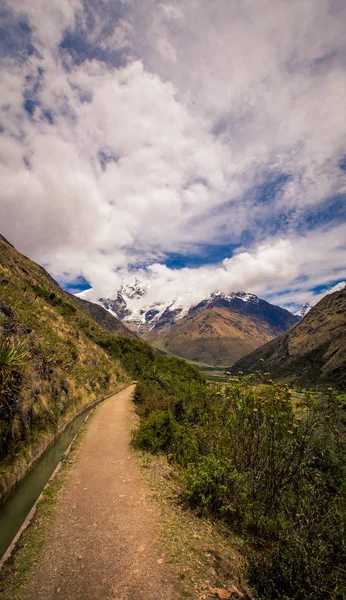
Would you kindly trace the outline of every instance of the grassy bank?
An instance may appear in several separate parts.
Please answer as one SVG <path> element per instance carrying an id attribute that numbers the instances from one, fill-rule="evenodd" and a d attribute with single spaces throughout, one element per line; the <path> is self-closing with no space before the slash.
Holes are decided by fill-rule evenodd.
<path id="1" fill-rule="evenodd" d="M 22 255 L 0 236 L 0 499 L 4 499 L 10 488 L 24 476 L 29 466 L 56 436 L 61 428 L 79 411 L 131 379 L 118 360 L 110 357 L 105 350 L 93 341 L 92 336 L 110 335 L 82 310 L 73 301 L 43 269 Z"/>

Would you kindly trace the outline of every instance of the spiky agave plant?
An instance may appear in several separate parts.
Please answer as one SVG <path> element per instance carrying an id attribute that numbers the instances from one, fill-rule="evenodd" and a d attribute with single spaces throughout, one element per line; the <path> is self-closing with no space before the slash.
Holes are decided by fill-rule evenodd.
<path id="1" fill-rule="evenodd" d="M 28 350 L 23 342 L 6 339 L 0 340 L 0 414 L 2 418 L 9 419 L 18 411 L 19 403 L 19 397 L 23 372 L 23 368 L 29 356 Z"/>

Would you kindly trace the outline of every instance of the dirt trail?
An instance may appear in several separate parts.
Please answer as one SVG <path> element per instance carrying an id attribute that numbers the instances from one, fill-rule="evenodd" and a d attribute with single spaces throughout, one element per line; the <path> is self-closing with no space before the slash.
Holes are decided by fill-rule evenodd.
<path id="1" fill-rule="evenodd" d="M 57 515 L 42 557 L 27 595 L 27 599 L 92 600 L 114 599 L 121 600 L 174 600 L 182 597 L 179 583 L 165 562 L 164 549 L 156 537 L 155 526 L 159 518 L 159 508 L 149 501 L 150 489 L 142 479 L 136 459 L 129 448 L 130 432 L 133 425 L 133 418 L 130 398 L 133 391 L 133 385 L 107 400 L 97 411 L 89 424 L 75 463 L 61 492 L 57 508 Z"/>

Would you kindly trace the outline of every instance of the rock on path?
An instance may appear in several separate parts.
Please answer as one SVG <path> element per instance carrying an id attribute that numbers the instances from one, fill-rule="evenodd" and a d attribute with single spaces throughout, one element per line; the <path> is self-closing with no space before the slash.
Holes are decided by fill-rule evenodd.
<path id="1" fill-rule="evenodd" d="M 101 600 L 105 599 L 122 600 L 173 600 L 181 598 L 178 581 L 165 562 L 164 549 L 156 537 L 155 526 L 159 518 L 159 508 L 149 501 L 150 489 L 142 478 L 136 460 L 129 447 L 130 434 L 133 424 L 131 397 L 134 386 L 130 386 L 103 403 L 91 419 L 75 463 L 59 496 L 54 524 L 50 532 L 44 552 L 27 595 L 27 599 L 62 600 Z"/>

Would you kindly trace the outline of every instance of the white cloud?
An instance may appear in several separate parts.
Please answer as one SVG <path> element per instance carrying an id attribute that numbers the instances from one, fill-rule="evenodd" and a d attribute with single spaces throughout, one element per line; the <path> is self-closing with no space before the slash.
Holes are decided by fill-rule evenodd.
<path id="1" fill-rule="evenodd" d="M 35 43 L 44 49 L 48 48 L 55 50 L 56 45 L 61 41 L 64 31 L 68 28 L 73 28 L 77 12 L 83 9 L 81 0 L 49 0 L 49 3 L 42 0 L 32 1 L 34 0 L 21 0 L 20 3 L 11 3 L 11 8 L 20 16 L 24 14 L 29 18 L 29 25 L 33 28 Z"/>
<path id="2" fill-rule="evenodd" d="M 5 101 L 0 108 L 0 118 L 6 130 L 0 138 L 0 172 L 2 183 L 0 218 L 2 232 L 23 251 L 47 266 L 56 277 L 73 278 L 83 273 L 100 295 L 114 290 L 136 261 L 150 266 L 142 276 L 152 279 L 151 293 L 159 297 L 188 293 L 200 299 L 220 287 L 224 292 L 239 288 L 260 293 L 279 303 L 294 303 L 308 299 L 312 286 L 334 281 L 345 266 L 344 225 L 305 233 L 301 222 L 308 207 L 322 206 L 327 197 L 345 192 L 345 176 L 337 165 L 345 150 L 346 130 L 344 100 L 346 93 L 344 22 L 346 6 L 322 1 L 263 2 L 213 3 L 202 0 L 163 2 L 123 3 L 121 17 L 110 21 L 111 2 L 93 14 L 93 27 L 84 31 L 88 43 L 107 52 L 131 49 L 131 57 L 121 69 L 94 59 L 75 64 L 57 50 L 67 28 L 86 26 L 87 18 L 80 0 L 33 3 L 23 0 L 16 13 L 26 14 L 33 31 L 33 41 L 39 51 L 23 63 L 9 56 L 0 65 Z M 168 252 L 196 253 L 201 245 L 238 244 L 238 253 L 217 267 L 173 270 L 159 264 Z M 255 188 L 283 172 L 290 176 L 275 199 L 257 205 Z M 23 107 L 27 96 L 37 103 L 31 118 Z M 53 118 L 52 124 L 43 118 L 48 109 Z M 288 215 L 282 231 L 282 215 Z"/>
<path id="3" fill-rule="evenodd" d="M 176 52 L 169 42 L 165 39 L 164 38 L 160 38 L 157 42 L 157 46 L 160 53 L 163 58 L 168 60 L 175 61 L 177 60 Z"/>
<path id="4" fill-rule="evenodd" d="M 136 276 L 148 287 L 146 295 L 130 302 L 131 306 L 137 310 L 155 303 L 164 303 L 178 298 L 183 305 L 194 305 L 216 291 L 221 290 L 226 293 L 250 288 L 253 292 L 265 290 L 273 281 L 284 282 L 294 279 L 299 272 L 297 257 L 294 249 L 290 242 L 283 240 L 278 240 L 269 245 L 262 245 L 250 252 L 243 252 L 223 261 L 219 267 L 204 266 L 197 268 L 172 269 L 163 264 L 153 263 L 147 269 L 136 271 Z M 102 288 L 102 294 L 97 286 L 88 292 L 88 297 L 95 300 L 102 296 L 113 297 L 119 286 L 119 280 L 116 280 L 116 287 L 107 286 Z M 134 278 L 133 274 L 126 272 L 121 273 L 122 282 L 127 282 Z"/>

